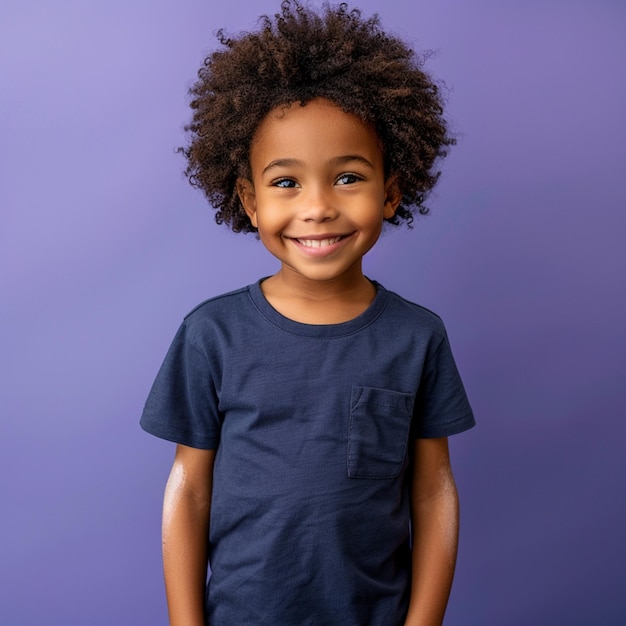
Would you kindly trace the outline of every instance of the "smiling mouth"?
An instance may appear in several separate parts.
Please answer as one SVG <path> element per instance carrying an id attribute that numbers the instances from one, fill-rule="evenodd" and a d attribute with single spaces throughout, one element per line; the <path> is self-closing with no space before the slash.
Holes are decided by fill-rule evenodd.
<path id="1" fill-rule="evenodd" d="M 336 243 L 344 237 L 340 236 L 336 236 L 331 238 L 321 239 L 296 239 L 300 244 L 306 247 L 313 248 L 321 248 L 330 246 Z"/>

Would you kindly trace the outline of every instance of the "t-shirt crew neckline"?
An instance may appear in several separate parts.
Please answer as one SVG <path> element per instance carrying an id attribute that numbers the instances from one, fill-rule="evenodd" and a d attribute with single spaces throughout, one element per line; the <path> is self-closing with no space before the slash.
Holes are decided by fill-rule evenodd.
<path id="1" fill-rule="evenodd" d="M 284 316 L 270 305 L 262 291 L 261 284 L 265 278 L 263 278 L 248 287 L 248 293 L 254 305 L 265 318 L 273 325 L 286 332 L 306 337 L 329 338 L 351 335 L 367 327 L 377 319 L 386 307 L 389 300 L 390 293 L 381 285 L 375 281 L 370 281 L 376 288 L 376 296 L 368 308 L 358 316 L 348 321 L 336 324 L 327 324 L 315 325 L 295 321 Z"/>

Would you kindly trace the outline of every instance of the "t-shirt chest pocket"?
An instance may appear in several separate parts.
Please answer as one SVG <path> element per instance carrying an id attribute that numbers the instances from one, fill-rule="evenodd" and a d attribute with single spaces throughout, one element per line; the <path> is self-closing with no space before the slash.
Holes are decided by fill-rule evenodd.
<path id="1" fill-rule="evenodd" d="M 413 395 L 390 390 L 359 386 L 353 386 L 351 397 L 347 457 L 347 469 L 349 478 L 372 478 L 376 479 L 393 478 L 399 475 L 406 457 L 414 399 Z"/>

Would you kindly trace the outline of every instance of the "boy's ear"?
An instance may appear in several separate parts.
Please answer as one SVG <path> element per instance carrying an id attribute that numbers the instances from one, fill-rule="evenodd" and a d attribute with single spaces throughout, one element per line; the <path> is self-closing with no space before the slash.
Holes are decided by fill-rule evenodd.
<path id="1" fill-rule="evenodd" d="M 257 227 L 256 214 L 256 198 L 253 184 L 250 180 L 242 178 L 238 178 L 236 187 L 238 195 L 245 212 L 249 218 L 252 224 L 255 228 Z"/>
<path id="2" fill-rule="evenodd" d="M 388 178 L 385 184 L 385 199 L 383 211 L 383 216 L 385 219 L 389 219 L 393 217 L 402 199 L 402 194 L 397 181 L 397 176 L 393 175 Z"/>

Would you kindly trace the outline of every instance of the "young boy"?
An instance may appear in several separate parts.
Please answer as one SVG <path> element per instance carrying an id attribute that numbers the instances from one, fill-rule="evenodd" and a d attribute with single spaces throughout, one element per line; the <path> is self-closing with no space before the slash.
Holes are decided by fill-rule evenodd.
<path id="1" fill-rule="evenodd" d="M 424 213 L 424 199 L 437 180 L 436 162 L 453 142 L 447 132 L 436 87 L 404 43 L 381 32 L 377 18 L 366 20 L 343 5 L 316 14 L 299 3 L 285 1 L 276 19 L 264 18 L 260 30 L 231 39 L 219 35 L 224 48 L 208 57 L 193 90 L 187 174 L 218 210 L 216 219 L 238 232 L 254 232 L 281 264 L 277 273 L 248 287 L 204 302 L 184 319 L 149 395 L 140 425 L 147 431 L 178 444 L 165 496 L 163 516 L 163 558 L 171 625 L 441 625 L 454 572 L 458 532 L 458 504 L 446 438 L 475 424 L 440 318 L 363 276 L 362 256 L 376 243 L 384 223 L 412 222 L 412 208 Z"/>

